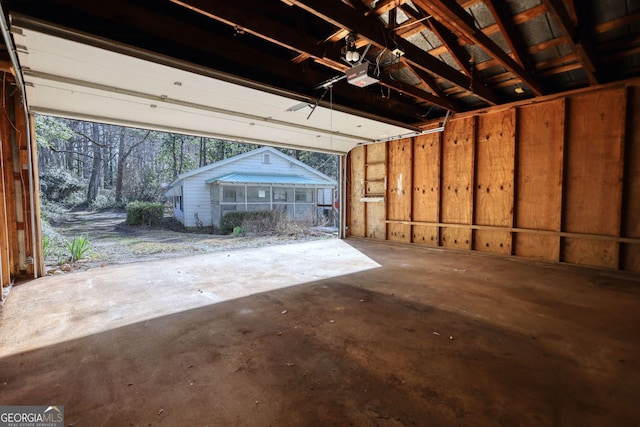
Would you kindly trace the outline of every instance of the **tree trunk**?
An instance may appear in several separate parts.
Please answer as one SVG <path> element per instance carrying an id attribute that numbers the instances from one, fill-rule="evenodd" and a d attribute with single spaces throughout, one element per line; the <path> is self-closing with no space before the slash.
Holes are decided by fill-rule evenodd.
<path id="1" fill-rule="evenodd" d="M 122 201 L 122 195 L 124 174 L 124 170 L 126 157 L 125 150 L 125 134 L 126 128 L 122 127 L 120 131 L 119 140 L 118 157 L 116 177 L 116 181 L 115 200 L 119 205 Z"/>
<path id="2" fill-rule="evenodd" d="M 178 172 L 178 165 L 176 149 L 176 138 L 175 134 L 171 134 L 172 150 L 172 156 L 173 164 L 172 162 L 173 172 L 173 176 L 177 178 Z"/>
<path id="3" fill-rule="evenodd" d="M 181 137 L 180 140 L 180 148 L 179 165 L 178 174 L 181 174 L 183 170 L 184 154 L 184 137 Z"/>
<path id="4" fill-rule="evenodd" d="M 205 166 L 207 163 L 206 141 L 206 137 L 200 137 L 199 161 L 199 167 Z"/>
<path id="5" fill-rule="evenodd" d="M 98 193 L 99 186 L 102 168 L 102 147 L 95 143 L 92 144 L 93 159 L 87 194 L 87 203 L 90 204 L 94 201 Z M 92 123 L 92 137 L 95 142 L 99 141 L 99 124 Z"/>

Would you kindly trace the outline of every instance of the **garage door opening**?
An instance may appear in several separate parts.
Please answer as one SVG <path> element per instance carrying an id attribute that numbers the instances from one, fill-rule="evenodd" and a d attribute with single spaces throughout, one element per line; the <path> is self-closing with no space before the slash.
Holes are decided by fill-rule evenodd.
<path id="1" fill-rule="evenodd" d="M 39 115 L 35 119 L 39 161 L 44 254 L 48 270 L 58 272 L 100 265 L 116 264 L 212 251 L 332 238 L 337 237 L 340 222 L 338 185 L 340 158 L 333 154 L 300 150 L 284 149 L 178 134 Z M 156 217 L 138 221 L 139 209 L 156 208 Z"/>

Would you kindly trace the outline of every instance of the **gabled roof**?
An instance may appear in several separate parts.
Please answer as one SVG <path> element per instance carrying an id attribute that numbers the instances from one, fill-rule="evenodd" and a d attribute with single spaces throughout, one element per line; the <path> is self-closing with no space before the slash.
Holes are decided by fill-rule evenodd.
<path id="1" fill-rule="evenodd" d="M 283 159 L 318 176 L 323 181 L 331 183 L 333 185 L 337 185 L 336 181 L 328 176 L 305 164 L 296 159 L 285 154 L 279 151 L 274 148 L 265 146 L 239 155 L 192 170 L 179 175 L 170 185 L 169 188 L 174 187 L 176 184 L 185 179 L 199 174 L 213 170 L 217 168 L 235 163 L 252 156 L 268 153 L 273 156 L 282 158 Z"/>
<path id="2" fill-rule="evenodd" d="M 238 173 L 232 173 L 220 177 L 216 177 L 205 181 L 206 184 L 221 183 L 232 183 L 271 184 L 285 184 L 292 185 L 315 186 L 320 186 L 335 185 L 335 182 L 329 182 L 326 180 L 316 180 L 295 175 L 279 174 L 260 174 Z"/>

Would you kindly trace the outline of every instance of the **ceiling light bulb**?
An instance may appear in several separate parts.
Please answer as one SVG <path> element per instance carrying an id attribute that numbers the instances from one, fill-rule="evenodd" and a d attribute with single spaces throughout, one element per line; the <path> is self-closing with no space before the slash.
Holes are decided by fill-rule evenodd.
<path id="1" fill-rule="evenodd" d="M 352 61 L 353 59 L 353 53 L 355 53 L 351 51 L 347 51 L 345 55 L 346 60 L 348 61 Z"/>
<path id="2" fill-rule="evenodd" d="M 354 62 L 356 62 L 358 61 L 360 57 L 358 52 L 357 51 L 353 51 L 351 57 L 352 55 L 352 59 L 350 59 Z"/>

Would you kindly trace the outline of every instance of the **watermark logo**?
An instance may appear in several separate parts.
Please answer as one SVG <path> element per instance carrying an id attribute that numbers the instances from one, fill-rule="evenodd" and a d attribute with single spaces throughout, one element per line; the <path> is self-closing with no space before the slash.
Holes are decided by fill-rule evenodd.
<path id="1" fill-rule="evenodd" d="M 0 406 L 0 427 L 64 427 L 64 406 Z"/>

